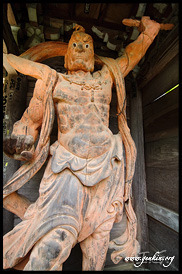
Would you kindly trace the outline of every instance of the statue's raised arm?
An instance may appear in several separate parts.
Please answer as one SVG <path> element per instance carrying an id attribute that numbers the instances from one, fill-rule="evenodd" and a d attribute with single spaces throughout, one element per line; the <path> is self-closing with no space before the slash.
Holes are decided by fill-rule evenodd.
<path id="1" fill-rule="evenodd" d="M 135 69 L 134 68 L 144 56 L 147 50 L 152 43 L 159 32 L 161 28 L 161 24 L 158 23 L 152 20 L 147 16 L 142 16 L 141 21 L 129 19 L 125 19 L 124 18 L 123 23 L 128 25 L 129 26 L 137 26 L 139 31 L 141 32 L 137 39 L 133 42 L 128 45 L 125 49 L 124 54 L 120 57 L 116 59 L 121 69 L 124 78 L 131 70 Z M 172 24 L 169 26 L 169 30 L 171 26 L 172 28 Z"/>

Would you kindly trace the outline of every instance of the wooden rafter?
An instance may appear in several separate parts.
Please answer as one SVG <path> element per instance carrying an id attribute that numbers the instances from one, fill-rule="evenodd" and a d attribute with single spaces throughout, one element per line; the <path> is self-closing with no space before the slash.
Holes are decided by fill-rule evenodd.
<path id="1" fill-rule="evenodd" d="M 7 18 L 7 5 L 5 2 L 3 5 L 3 38 L 7 47 L 8 53 L 12 53 L 16 55 L 19 55 L 19 50 L 12 33 L 10 25 Z"/>

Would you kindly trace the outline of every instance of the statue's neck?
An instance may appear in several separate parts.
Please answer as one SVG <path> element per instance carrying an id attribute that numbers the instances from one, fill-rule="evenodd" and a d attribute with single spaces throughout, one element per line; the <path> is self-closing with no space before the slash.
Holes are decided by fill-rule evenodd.
<path id="1" fill-rule="evenodd" d="M 92 77 L 92 76 L 90 72 L 88 72 L 90 71 L 86 72 L 82 70 L 77 70 L 79 71 L 68 71 L 68 75 L 72 75 L 78 77 L 87 78 L 85 79 L 90 78 Z"/>

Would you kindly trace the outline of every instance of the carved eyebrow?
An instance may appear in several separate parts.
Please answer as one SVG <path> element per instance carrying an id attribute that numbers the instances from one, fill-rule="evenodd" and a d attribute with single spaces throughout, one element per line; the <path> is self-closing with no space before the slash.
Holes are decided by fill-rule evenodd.
<path id="1" fill-rule="evenodd" d="M 80 38 L 81 38 L 83 42 L 93 42 L 93 41 L 92 37 L 88 36 L 84 36 L 83 38 L 81 37 L 75 36 L 73 40 L 77 42 L 81 41 L 80 40 Z"/>
<path id="2" fill-rule="evenodd" d="M 92 43 L 93 45 L 93 40 L 91 36 L 88 35 L 87 37 L 86 35 L 81 37 L 82 36 L 74 35 L 76 36 L 72 37 L 71 41 L 70 39 L 71 43 L 77 42 L 76 43 L 80 41 L 80 40 L 84 42 L 85 43 Z"/>
<path id="3" fill-rule="evenodd" d="M 92 38 L 89 36 L 85 37 L 83 39 L 84 42 L 93 42 Z"/>

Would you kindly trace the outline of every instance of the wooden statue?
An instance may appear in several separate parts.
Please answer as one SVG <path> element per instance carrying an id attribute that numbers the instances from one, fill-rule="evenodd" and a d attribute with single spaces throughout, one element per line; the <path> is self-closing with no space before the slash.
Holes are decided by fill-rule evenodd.
<path id="1" fill-rule="evenodd" d="M 136 149 L 128 128 L 126 118 L 126 102 L 124 78 L 135 66 L 145 54 L 160 29 L 160 24 L 144 16 L 141 21 L 125 21 L 126 24 L 138 24 L 141 32 L 137 40 L 126 47 L 124 55 L 115 60 L 94 55 L 93 41 L 91 36 L 85 33 L 83 27 L 77 25 L 72 35 L 68 45 L 61 42 L 47 42 L 34 47 L 18 57 L 11 54 L 7 56 L 8 62 L 19 72 L 37 78 L 33 96 L 28 107 L 20 120 L 15 123 L 10 137 L 4 140 L 4 151 L 8 156 L 18 160 L 26 161 L 7 183 L 4 188 L 4 207 L 21 217 L 22 221 L 11 231 L 4 236 L 4 268 L 16 268 L 20 262 L 23 270 L 62 270 L 62 265 L 69 256 L 74 244 L 79 243 L 83 254 L 82 270 L 102 270 L 109 245 L 114 250 L 111 256 L 113 262 L 117 263 L 124 257 L 137 255 L 140 248 L 136 236 L 136 217 L 131 204 L 130 192 L 135 165 L 136 155 Z M 44 175 L 40 184 L 39 197 L 35 203 L 31 204 L 23 197 L 15 192 L 32 177 L 43 165 L 47 158 L 49 159 Z M 118 123 L 119 133 L 114 136 L 108 127 L 109 119 L 109 110 L 113 82 L 116 86 L 118 102 Z M 58 56 L 65 55 L 65 66 L 68 74 L 62 74 L 39 62 L 48 57 Z M 122 220 L 124 207 L 127 215 L 127 230 L 118 238 L 110 241 L 110 232 L 114 223 Z M 50 133 L 52 128 L 55 112 L 57 116 L 58 130 L 58 140 L 50 147 Z M 93 73 L 94 69 L 94 62 L 102 64 L 102 69 Z M 41 127 L 40 136 L 36 148 L 33 147 Z M 126 173 L 124 167 L 123 149 L 125 149 L 126 161 Z"/>

